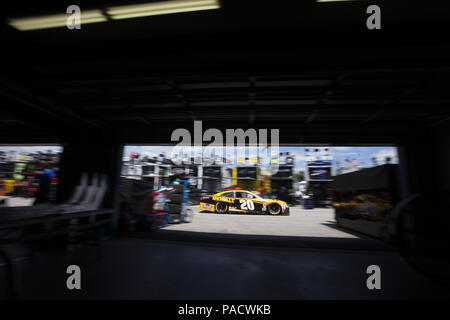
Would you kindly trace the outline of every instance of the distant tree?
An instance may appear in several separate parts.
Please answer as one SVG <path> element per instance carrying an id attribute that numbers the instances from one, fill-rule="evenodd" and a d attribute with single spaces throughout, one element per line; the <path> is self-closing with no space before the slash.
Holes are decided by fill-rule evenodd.
<path id="1" fill-rule="evenodd" d="M 378 165 L 377 160 L 377 158 L 375 157 L 370 158 L 372 159 L 372 162 L 373 166 L 377 166 Z"/>
<path id="2" fill-rule="evenodd" d="M 299 171 L 298 173 L 294 174 L 294 180 L 298 182 L 303 181 L 305 180 L 305 176 L 304 171 Z"/>

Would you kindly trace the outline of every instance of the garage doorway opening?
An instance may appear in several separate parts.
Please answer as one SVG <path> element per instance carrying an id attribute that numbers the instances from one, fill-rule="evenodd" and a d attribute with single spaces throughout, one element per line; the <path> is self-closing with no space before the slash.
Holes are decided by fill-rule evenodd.
<path id="1" fill-rule="evenodd" d="M 179 237 L 188 241 L 198 238 L 208 242 L 219 236 L 227 241 L 254 239 L 267 242 L 283 240 L 285 244 L 296 239 L 320 241 L 344 242 L 365 239 L 381 238 L 380 230 L 385 228 L 386 217 L 392 210 L 397 199 L 399 157 L 396 146 L 280 146 L 275 157 L 270 151 L 270 161 L 253 158 L 247 153 L 239 158 L 239 152 L 223 152 L 227 157 L 215 157 L 210 155 L 206 162 L 196 161 L 199 155 L 191 153 L 183 156 L 185 161 L 181 163 L 173 159 L 173 146 L 139 145 L 126 145 L 124 149 L 121 174 L 121 202 L 122 232 L 161 238 Z M 277 172 L 271 172 L 262 163 L 277 164 Z"/>
<path id="2" fill-rule="evenodd" d="M 0 145 L 0 207 L 14 207 L 31 206 L 39 203 L 55 201 L 59 175 L 60 161 L 61 155 L 63 151 L 63 147 L 58 145 Z"/>
<path id="3" fill-rule="evenodd" d="M 218 158 L 208 159 L 207 163 L 199 163 L 195 154 L 185 155 L 183 164 L 173 160 L 173 146 L 128 146 L 124 147 L 121 175 L 121 211 L 123 220 L 128 221 L 127 228 L 122 228 L 122 232 L 152 233 L 185 235 L 191 239 L 199 234 L 210 235 L 260 237 L 357 239 L 382 236 L 377 234 L 396 201 L 396 172 L 399 162 L 397 147 L 390 146 L 280 146 L 275 158 L 271 152 L 271 163 L 277 162 L 278 170 L 274 173 L 268 172 L 259 159 L 253 159 L 246 154 L 241 158 Z M 183 215 L 187 211 L 190 216 L 184 222 Z M 271 204 L 280 211 L 271 211 Z"/>

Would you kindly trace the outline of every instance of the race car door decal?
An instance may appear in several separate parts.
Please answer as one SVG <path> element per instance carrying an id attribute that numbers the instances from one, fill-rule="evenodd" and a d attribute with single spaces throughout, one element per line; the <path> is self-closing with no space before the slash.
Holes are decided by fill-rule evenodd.
<path id="1" fill-rule="evenodd" d="M 242 199 L 240 201 L 240 206 L 242 210 L 246 210 L 253 211 L 255 208 L 253 201 L 249 199 L 248 200 Z"/>

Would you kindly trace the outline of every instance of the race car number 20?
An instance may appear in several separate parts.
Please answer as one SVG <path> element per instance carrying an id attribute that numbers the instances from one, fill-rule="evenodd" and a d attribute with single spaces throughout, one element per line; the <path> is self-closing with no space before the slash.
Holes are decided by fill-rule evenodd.
<path id="1" fill-rule="evenodd" d="M 242 199 L 241 201 L 240 199 L 240 205 L 242 210 L 254 210 L 254 205 L 253 201 L 249 200 Z"/>

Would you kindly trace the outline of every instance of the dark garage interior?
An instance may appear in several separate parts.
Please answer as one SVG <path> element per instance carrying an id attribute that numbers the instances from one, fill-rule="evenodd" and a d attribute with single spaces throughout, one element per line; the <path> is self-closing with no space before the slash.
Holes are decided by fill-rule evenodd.
<path id="1" fill-rule="evenodd" d="M 0 223 L 22 230 L 26 222 L 36 224 L 25 235 L 1 238 L 0 273 L 2 299 L 405 299 L 448 299 L 450 241 L 448 237 L 450 222 L 447 200 L 450 192 L 450 9 L 447 1 L 340 1 L 336 2 L 296 1 L 251 1 L 221 0 L 219 9 L 114 20 L 107 8 L 127 3 L 119 0 L 77 1 L 81 10 L 99 9 L 106 17 L 106 22 L 82 24 L 80 30 L 70 30 L 65 27 L 20 31 L 8 23 L 10 18 L 66 13 L 66 5 L 41 1 L 24 4 L 19 1 L 1 4 L 0 145 L 38 145 L 56 144 L 62 146 L 56 203 L 66 203 L 83 173 L 97 174 L 107 185 L 100 210 L 78 213 L 76 218 L 86 223 L 77 229 L 82 239 L 72 241 L 63 227 L 72 223 L 75 216 L 51 217 L 54 229 L 46 234 L 41 209 L 22 210 L 23 220 L 10 220 L 17 211 L 0 208 Z M 194 235 L 178 238 L 122 236 L 121 231 L 120 171 L 124 145 L 173 145 L 171 134 L 177 127 L 192 130 L 194 121 L 203 121 L 203 129 L 216 128 L 224 132 L 229 128 L 280 129 L 280 145 L 357 146 L 391 145 L 397 147 L 400 165 L 401 186 L 399 196 L 406 201 L 396 220 L 398 239 L 393 245 L 374 239 L 359 242 L 304 238 L 275 240 L 269 238 L 221 237 L 204 238 Z M 83 271 L 83 290 L 66 290 L 66 267 L 70 264 L 79 265 Z M 380 265 L 383 272 L 383 290 L 367 290 L 366 285 L 366 267 L 372 264 Z M 376 3 L 381 9 L 381 29 L 370 30 L 366 27 L 367 7 Z"/>

